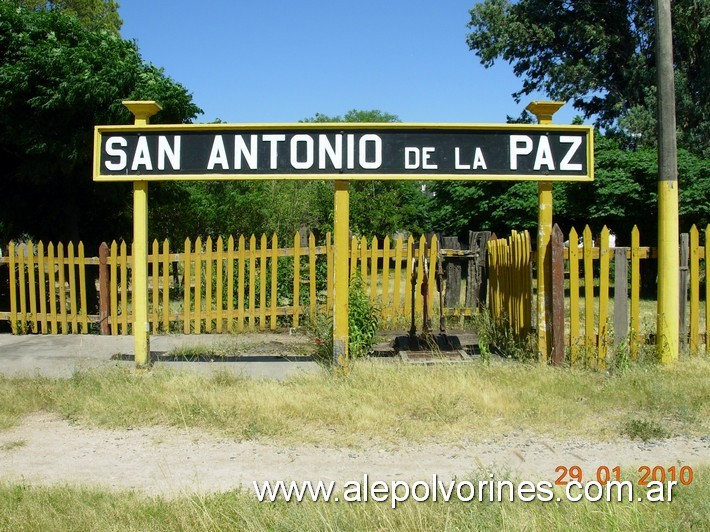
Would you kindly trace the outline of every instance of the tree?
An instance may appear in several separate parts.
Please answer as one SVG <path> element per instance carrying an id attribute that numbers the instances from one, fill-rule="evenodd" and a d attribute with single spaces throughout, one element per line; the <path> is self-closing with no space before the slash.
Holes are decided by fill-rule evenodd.
<path id="1" fill-rule="evenodd" d="M 119 3 L 114 0 L 9 0 L 15 3 L 32 10 L 59 10 L 77 17 L 86 28 L 93 29 L 106 29 L 118 33 L 123 23 L 122 19 L 118 13 Z"/>
<path id="2" fill-rule="evenodd" d="M 516 2 L 505 0 L 486 0 L 470 10 L 468 44 L 487 68 L 500 59 L 510 63 L 515 74 L 523 80 L 522 88 L 512 95 L 519 101 L 522 96 L 541 90 L 553 99 L 570 100 L 587 118 L 595 117 L 599 126 L 619 128 L 626 140 L 652 145 L 655 140 L 655 45 L 653 0 L 614 0 L 607 2 L 590 2 L 586 0 L 523 0 Z M 708 153 L 710 145 L 710 59 L 706 51 L 710 41 L 710 0 L 677 0 L 673 4 L 678 129 L 680 144 L 698 153 Z"/>
<path id="3" fill-rule="evenodd" d="M 116 33 L 85 28 L 77 18 L 58 9 L 29 10 L 8 2 L 0 2 L 0 108 L 0 166 L 3 170 L 3 193 L 0 200 L 1 239 L 7 239 L 25 235 L 45 239 L 84 239 L 90 242 L 130 235 L 130 185 L 92 183 L 93 125 L 132 123 L 132 117 L 121 103 L 121 99 L 154 99 L 162 104 L 164 110 L 154 118 L 154 122 L 181 123 L 191 121 L 200 111 L 185 88 L 171 79 L 160 69 L 143 61 L 135 44 L 121 39 Z"/>

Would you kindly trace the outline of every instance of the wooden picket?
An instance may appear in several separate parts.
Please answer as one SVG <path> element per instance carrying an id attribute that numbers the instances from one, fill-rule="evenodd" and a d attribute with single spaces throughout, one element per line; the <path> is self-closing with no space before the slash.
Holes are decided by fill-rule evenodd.
<path id="1" fill-rule="evenodd" d="M 319 246 L 314 236 L 293 235 L 293 247 L 280 248 L 276 234 L 226 239 L 186 239 L 181 253 L 170 253 L 168 240 L 152 242 L 148 259 L 149 320 L 152 334 L 180 330 L 185 333 L 217 333 L 250 329 L 273 330 L 281 326 L 299 326 L 320 314 L 333 312 L 333 284 L 318 276 L 322 260 L 328 280 L 334 272 L 332 237 L 327 233 L 324 244 Z M 58 334 L 87 333 L 101 322 L 101 331 L 112 334 L 131 334 L 133 325 L 131 276 L 134 258 L 130 244 L 113 242 L 105 247 L 104 258 L 87 257 L 82 243 L 9 243 L 7 256 L 0 257 L 0 266 L 8 266 L 9 311 L 0 310 L 0 319 L 10 321 L 14 333 L 29 332 Z M 602 231 L 600 247 L 594 247 L 591 230 L 586 226 L 581 247 L 576 229 L 569 232 L 569 246 L 561 255 L 568 264 L 569 302 L 565 311 L 567 363 L 602 369 L 609 355 L 610 346 L 628 345 L 631 358 L 637 357 L 639 345 L 644 341 L 640 328 L 640 281 L 641 261 L 656 257 L 653 249 L 641 246 L 637 227 L 632 231 L 630 248 L 609 248 L 607 228 Z M 461 257 L 461 250 L 443 249 L 439 254 L 439 240 L 397 236 L 393 239 L 352 238 L 350 253 L 350 271 L 353 276 L 360 271 L 368 298 L 382 309 L 383 326 L 408 327 L 412 308 L 419 317 L 423 311 L 422 287 L 427 260 L 429 315 L 440 304 L 436 292 L 437 259 Z M 532 331 L 531 243 L 528 233 L 515 233 L 508 239 L 491 239 L 488 244 L 490 269 L 489 306 L 496 316 L 507 316 L 518 335 Z M 689 232 L 689 321 L 686 344 L 690 352 L 708 351 L 708 315 L 710 311 L 710 283 L 706 282 L 703 295 L 701 274 L 710 262 L 710 225 L 701 233 L 695 226 Z M 104 269 L 105 286 L 99 286 L 104 315 L 88 313 L 87 279 L 95 279 L 86 269 L 96 266 Z M 615 326 L 609 323 L 612 276 L 630 276 L 628 285 L 614 281 Z M 279 275 L 293 273 L 293 283 L 288 294 L 279 294 Z M 469 316 L 476 309 L 445 307 L 443 315 Z M 627 269 L 619 266 L 623 256 L 629 261 Z M 620 297 L 627 297 L 630 304 L 625 307 Z M 625 324 L 620 313 L 629 315 Z M 600 276 L 593 276 L 598 266 Z"/>

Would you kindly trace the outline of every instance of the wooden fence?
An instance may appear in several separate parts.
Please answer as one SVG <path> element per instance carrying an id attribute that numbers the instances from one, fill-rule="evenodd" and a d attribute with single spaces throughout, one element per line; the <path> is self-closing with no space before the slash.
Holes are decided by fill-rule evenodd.
<path id="1" fill-rule="evenodd" d="M 303 321 L 332 311 L 333 297 L 333 257 L 332 239 L 329 233 L 319 246 L 311 233 L 303 243 L 297 232 L 290 247 L 279 247 L 278 235 L 244 238 L 186 240 L 180 253 L 170 249 L 169 241 L 153 241 L 148 258 L 149 320 L 152 332 L 215 333 L 248 329 L 273 330 L 279 327 L 298 327 Z M 100 246 L 98 257 L 85 257 L 82 243 L 74 252 L 74 245 L 25 243 L 21 245 L 10 243 L 8 256 L 0 259 L 0 265 L 9 265 L 9 311 L 0 311 L 0 320 L 8 320 L 14 333 L 88 333 L 92 328 L 103 334 L 131 334 L 133 325 L 131 276 L 133 261 L 132 248 L 125 242 Z M 423 300 L 421 292 L 425 268 L 416 267 L 415 284 L 411 282 L 415 265 L 428 264 L 429 315 L 440 302 L 435 296 L 437 255 L 452 261 L 471 260 L 469 251 L 459 249 L 439 250 L 437 238 L 400 238 L 351 239 L 350 270 L 353 276 L 359 271 L 371 300 L 380 307 L 385 325 L 407 324 L 414 303 L 416 315 L 422 316 Z M 446 298 L 450 305 L 443 311 L 446 316 L 467 316 L 472 312 L 460 303 L 462 293 Z"/>
<path id="2" fill-rule="evenodd" d="M 603 227 L 596 247 L 590 227 L 585 227 L 582 237 L 572 228 L 566 241 L 559 227 L 555 226 L 551 240 L 552 270 L 552 306 L 546 311 L 552 334 L 553 354 L 565 355 L 556 362 L 565 360 L 573 366 L 584 365 L 589 367 L 604 368 L 611 350 L 628 348 L 631 359 L 637 358 L 639 347 L 651 333 L 641 329 L 641 261 L 656 258 L 656 249 L 640 246 L 640 236 L 637 227 L 632 232 L 629 247 L 609 247 L 609 229 Z M 524 233 L 515 233 L 508 239 L 494 239 L 489 242 L 489 305 L 495 318 L 510 325 L 519 337 L 529 333 L 535 328 L 532 272 L 536 253 L 530 251 L 529 237 Z M 707 266 L 710 262 L 710 225 L 705 230 L 705 246 L 700 246 L 700 232 L 694 225 L 688 234 L 681 235 L 680 260 L 680 316 L 681 345 L 693 353 L 699 352 L 703 343 L 708 353 L 708 317 L 710 313 L 710 284 L 707 277 Z M 701 316 L 701 274 L 705 274 L 704 317 Z M 655 301 L 653 307 L 651 329 L 655 330 Z"/>

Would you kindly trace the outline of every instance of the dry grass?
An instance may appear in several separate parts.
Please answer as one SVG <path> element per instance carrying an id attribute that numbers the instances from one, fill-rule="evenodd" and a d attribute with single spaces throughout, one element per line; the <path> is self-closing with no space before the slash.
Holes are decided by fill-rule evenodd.
<path id="1" fill-rule="evenodd" d="M 452 443 L 519 430 L 603 440 L 619 436 L 632 418 L 662 425 L 671 436 L 710 433 L 710 390 L 707 386 L 710 364 L 707 358 L 684 359 L 673 368 L 638 364 L 614 374 L 507 363 L 432 366 L 426 367 L 364 361 L 357 364 L 349 377 L 336 377 L 325 371 L 300 375 L 281 382 L 240 377 L 225 372 L 209 376 L 158 369 L 140 376 L 124 368 L 76 373 L 71 379 L 21 378 L 0 378 L 0 427 L 9 427 L 30 412 L 42 410 L 57 412 L 64 418 L 90 426 L 121 427 L 152 425 L 194 427 L 242 439 L 357 447 L 375 441 L 393 445 L 403 442 L 434 441 Z"/>

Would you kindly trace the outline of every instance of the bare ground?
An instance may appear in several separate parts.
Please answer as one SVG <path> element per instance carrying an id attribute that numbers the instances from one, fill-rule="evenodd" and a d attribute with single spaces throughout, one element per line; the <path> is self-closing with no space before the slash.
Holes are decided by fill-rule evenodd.
<path id="1" fill-rule="evenodd" d="M 646 443 L 621 439 L 615 442 L 601 443 L 579 439 L 559 440 L 532 434 L 512 433 L 499 440 L 449 445 L 416 445 L 398 448 L 380 448 L 373 444 L 357 450 L 327 448 L 316 446 L 283 446 L 222 438 L 196 430 L 153 427 L 122 430 L 106 430 L 73 425 L 54 414 L 40 413 L 29 416 L 19 425 L 0 434 L 0 481 L 26 482 L 30 484 L 60 484 L 85 485 L 111 489 L 134 489 L 148 494 L 170 496 L 231 490 L 240 486 L 250 489 L 253 481 L 276 480 L 335 480 L 341 484 L 351 480 L 362 480 L 364 473 L 374 480 L 431 480 L 433 474 L 444 480 L 455 476 L 462 478 L 481 468 L 496 471 L 498 479 L 515 477 L 533 480 L 556 480 L 558 466 L 579 465 L 591 481 L 599 465 L 623 467 L 689 465 L 693 467 L 710 464 L 710 436 L 676 438 Z"/>

